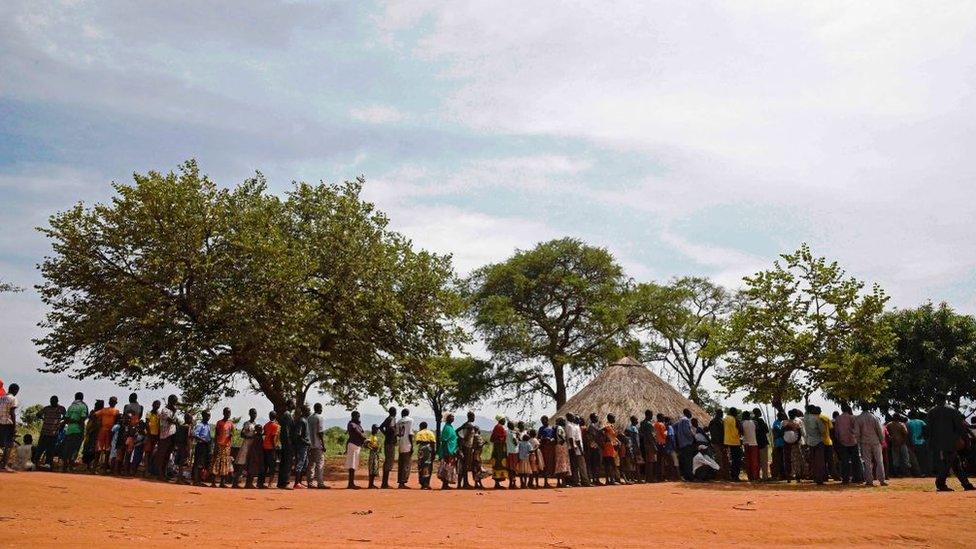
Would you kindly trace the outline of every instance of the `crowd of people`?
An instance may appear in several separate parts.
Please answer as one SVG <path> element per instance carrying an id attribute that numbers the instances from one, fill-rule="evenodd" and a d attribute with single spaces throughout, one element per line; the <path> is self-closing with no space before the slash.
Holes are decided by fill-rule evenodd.
<path id="1" fill-rule="evenodd" d="M 436 476 L 442 489 L 484 487 L 489 478 L 494 489 L 575 487 L 671 481 L 697 482 L 718 480 L 763 482 L 772 481 L 825 483 L 829 481 L 886 485 L 890 476 L 935 476 L 937 490 L 948 491 L 947 478 L 953 472 L 965 490 L 974 490 L 965 470 L 975 464 L 976 417 L 968 426 L 959 410 L 940 405 L 927 412 L 892 416 L 884 423 L 868 409 L 856 415 L 847 404 L 829 417 L 813 404 L 804 410 L 779 411 L 769 425 L 760 410 L 719 409 L 705 426 L 687 408 L 676 420 L 650 410 L 619 422 L 615 415 L 541 417 L 537 425 L 498 416 L 491 432 L 483 433 L 471 411 L 459 427 L 450 413 L 437 434 L 423 420 L 415 425 L 408 409 L 390 408 L 387 418 L 366 430 L 355 410 L 347 424 L 344 464 L 348 489 L 360 489 L 355 478 L 365 451 L 368 488 L 406 488 L 415 469 L 421 489 L 431 489 L 431 479 Z M 41 425 L 37 442 L 27 433 L 17 445 L 17 383 L 0 396 L 0 470 L 39 469 L 150 477 L 160 481 L 237 488 L 326 489 L 326 423 L 321 404 L 296 406 L 291 403 L 259 422 L 256 409 L 249 409 L 247 419 L 236 425 L 229 407 L 213 425 L 209 411 L 186 412 L 175 395 L 152 402 L 147 412 L 134 392 L 120 410 L 116 397 L 95 401 L 90 409 L 80 391 L 66 409 L 54 395 L 40 413 Z"/>

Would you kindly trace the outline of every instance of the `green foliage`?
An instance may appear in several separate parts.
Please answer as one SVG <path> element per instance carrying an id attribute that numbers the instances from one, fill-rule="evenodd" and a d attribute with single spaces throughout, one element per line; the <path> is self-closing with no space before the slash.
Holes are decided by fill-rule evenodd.
<path id="1" fill-rule="evenodd" d="M 11 292 L 11 293 L 22 292 L 23 288 L 17 286 L 6 282 L 0 281 L 0 293 Z"/>
<path id="2" fill-rule="evenodd" d="M 443 416 L 449 412 L 454 412 L 462 418 L 462 409 L 476 404 L 488 398 L 497 388 L 496 372 L 488 362 L 468 357 L 459 357 L 443 356 L 431 358 L 428 362 L 428 367 L 423 378 L 417 380 L 421 398 L 432 410 L 435 422 L 434 429 L 435 435 L 439 437 Z"/>
<path id="3" fill-rule="evenodd" d="M 469 280 L 471 312 L 476 330 L 481 334 L 497 368 L 499 382 L 513 390 L 510 396 L 504 400 L 510 403 L 525 403 L 531 395 L 538 394 L 560 406 L 566 401 L 567 382 L 595 371 L 616 353 L 637 318 L 633 286 L 610 253 L 605 249 L 586 245 L 578 240 L 566 238 L 542 243 L 531 250 L 517 252 L 506 261 L 485 266 L 475 272 Z"/>
<path id="4" fill-rule="evenodd" d="M 261 174 L 232 189 L 220 189 L 189 160 L 177 173 L 134 175 L 134 184 L 115 184 L 116 195 L 109 203 L 87 208 L 81 204 L 51 217 L 49 227 L 40 229 L 52 242 L 53 252 L 40 266 L 45 283 L 37 288 L 50 310 L 43 325 L 48 334 L 36 341 L 46 362 L 42 371 L 111 379 L 123 384 L 159 387 L 164 381 L 181 387 L 188 402 L 203 402 L 235 394 L 235 382 L 242 378 L 280 409 L 289 399 L 302 403 L 311 388 L 329 393 L 335 402 L 351 406 L 368 394 L 388 398 L 409 398 L 412 388 L 403 381 L 412 371 L 423 368 L 427 357 L 451 350 L 462 336 L 453 319 L 462 310 L 449 258 L 411 249 L 410 241 L 387 229 L 387 218 L 360 198 L 364 180 L 334 185 L 297 183 L 285 197 L 268 194 Z"/>
<path id="5" fill-rule="evenodd" d="M 746 286 L 738 295 L 739 305 L 732 317 L 725 340 L 729 350 L 727 369 L 717 377 L 728 391 L 744 390 L 750 402 L 771 402 L 779 408 L 784 401 L 798 400 L 817 389 L 823 389 L 829 397 L 843 401 L 872 399 L 884 388 L 886 367 L 881 362 L 894 343 L 894 335 L 881 318 L 888 298 L 876 284 L 870 292 L 862 293 L 863 283 L 846 275 L 837 263 L 814 257 L 806 244 L 794 253 L 782 255 L 773 268 L 745 278 Z"/>
<path id="6" fill-rule="evenodd" d="M 697 277 L 682 277 L 666 285 L 644 284 L 639 289 L 640 305 L 644 313 L 641 325 L 651 335 L 643 353 L 648 359 L 662 362 L 677 375 L 692 400 L 700 405 L 704 404 L 707 396 L 701 386 L 702 379 L 708 371 L 713 370 L 725 351 L 725 341 L 723 335 L 732 307 L 732 297 L 728 291 L 705 278 Z"/>
<path id="7" fill-rule="evenodd" d="M 885 322 L 897 336 L 896 347 L 885 362 L 888 369 L 888 386 L 876 397 L 877 406 L 905 410 L 925 410 L 948 399 L 959 408 L 962 400 L 976 400 L 976 320 L 972 316 L 959 314 L 943 302 L 937 306 L 927 303 L 917 308 L 900 310 L 885 315 Z"/>

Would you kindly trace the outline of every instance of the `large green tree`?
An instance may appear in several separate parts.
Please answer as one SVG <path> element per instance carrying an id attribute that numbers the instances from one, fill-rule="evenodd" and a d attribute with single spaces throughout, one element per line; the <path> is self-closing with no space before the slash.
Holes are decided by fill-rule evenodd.
<path id="1" fill-rule="evenodd" d="M 535 395 L 554 401 L 558 409 L 567 400 L 567 388 L 572 379 L 594 372 L 616 353 L 638 318 L 633 285 L 607 249 L 590 246 L 570 237 L 541 243 L 531 250 L 520 250 L 506 261 L 481 267 L 469 279 L 470 305 L 475 328 L 483 337 L 501 383 L 511 389 L 507 402 L 523 402 Z"/>
<path id="2" fill-rule="evenodd" d="M 905 410 L 925 410 L 948 399 L 959 408 L 963 401 L 976 401 L 976 320 L 972 316 L 959 314 L 944 302 L 938 305 L 927 303 L 917 308 L 899 310 L 886 314 L 885 321 L 895 333 L 897 340 L 894 351 L 885 362 L 888 369 L 887 386 L 875 399 L 878 407 Z"/>
<path id="3" fill-rule="evenodd" d="M 269 193 L 261 174 L 231 189 L 218 188 L 191 160 L 174 173 L 135 175 L 133 184 L 114 184 L 116 194 L 109 203 L 75 207 L 52 216 L 43 232 L 50 240 L 54 251 L 40 266 L 45 282 L 37 288 L 50 310 L 42 326 L 48 332 L 36 341 L 46 362 L 43 371 L 112 379 L 127 385 L 171 383 L 183 389 L 186 400 L 201 401 L 234 394 L 243 381 L 280 409 L 288 399 L 302 403 L 312 388 L 329 393 L 335 401 L 349 406 L 369 394 L 391 399 L 412 395 L 412 388 L 402 381 L 429 356 L 449 352 L 460 333 L 452 318 L 461 310 L 449 258 L 413 250 L 409 241 L 388 229 L 386 217 L 360 198 L 363 180 L 335 185 L 298 183 L 284 197 Z"/>
<path id="4" fill-rule="evenodd" d="M 728 391 L 744 390 L 748 401 L 769 402 L 781 410 L 784 402 L 799 400 L 820 389 L 834 399 L 843 401 L 870 400 L 885 386 L 883 358 L 890 350 L 895 340 L 890 328 L 881 321 L 887 297 L 877 284 L 865 293 L 863 283 L 845 274 L 838 264 L 813 255 L 805 243 L 796 252 L 782 255 L 773 268 L 745 278 L 746 285 L 738 297 L 739 304 L 730 321 L 726 339 L 728 350 L 726 370 L 717 377 Z"/>
<path id="5" fill-rule="evenodd" d="M 647 331 L 649 338 L 644 348 L 645 358 L 661 362 L 674 372 L 687 391 L 690 399 L 700 405 L 704 404 L 708 394 L 700 387 L 704 376 L 715 367 L 724 352 L 724 339 L 722 335 L 732 309 L 732 297 L 726 289 L 703 277 L 681 277 L 665 285 L 647 284 L 641 286 L 641 306 L 645 309 L 641 327 Z"/>

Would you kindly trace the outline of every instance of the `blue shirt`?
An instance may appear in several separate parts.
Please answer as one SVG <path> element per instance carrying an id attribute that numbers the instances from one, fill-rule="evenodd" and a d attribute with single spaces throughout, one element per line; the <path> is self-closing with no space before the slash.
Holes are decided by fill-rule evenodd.
<path id="1" fill-rule="evenodd" d="M 786 445 L 783 436 L 782 421 L 778 419 L 773 422 L 774 447 L 780 448 Z"/>
<path id="2" fill-rule="evenodd" d="M 925 444 L 924 429 L 926 425 L 925 421 L 918 419 L 910 419 L 907 423 L 907 427 L 910 434 L 911 445 L 918 446 Z"/>
<path id="3" fill-rule="evenodd" d="M 681 417 L 674 425 L 674 432 L 675 442 L 678 448 L 684 448 L 695 443 L 695 439 L 694 434 L 690 420 L 686 417 Z"/>
<path id="4" fill-rule="evenodd" d="M 556 436 L 555 429 L 551 426 L 541 426 L 538 432 L 538 437 L 540 441 L 545 440 L 555 440 Z"/>
<path id="5" fill-rule="evenodd" d="M 207 443 L 210 443 L 212 439 L 210 428 L 208 424 L 202 422 L 197 424 L 194 428 L 193 432 L 193 436 L 199 441 Z"/>

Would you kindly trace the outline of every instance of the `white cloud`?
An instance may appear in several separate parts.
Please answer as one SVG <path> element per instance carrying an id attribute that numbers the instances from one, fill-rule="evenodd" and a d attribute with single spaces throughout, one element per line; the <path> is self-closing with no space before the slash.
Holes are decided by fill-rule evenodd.
<path id="1" fill-rule="evenodd" d="M 356 108 L 350 110 L 350 116 L 354 119 L 372 124 L 388 124 L 402 121 L 406 118 L 404 114 L 394 107 L 386 105 L 372 105 L 368 106 Z"/>

